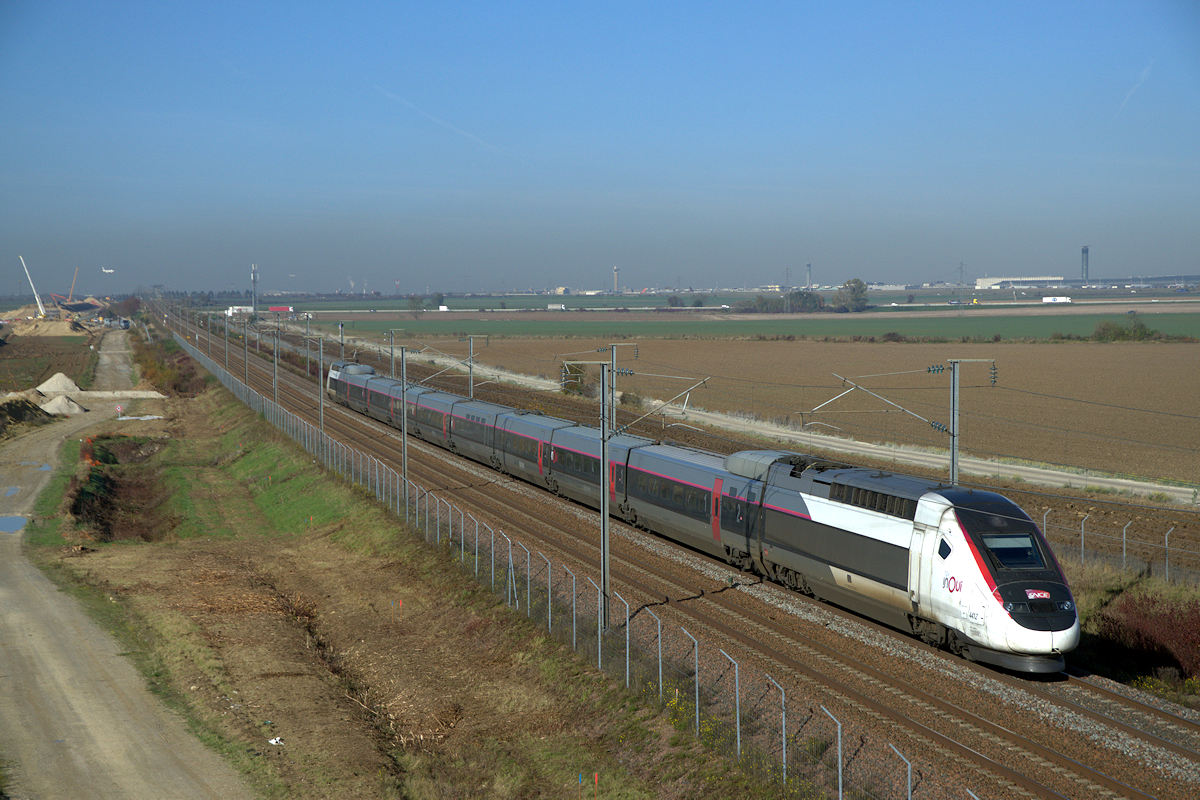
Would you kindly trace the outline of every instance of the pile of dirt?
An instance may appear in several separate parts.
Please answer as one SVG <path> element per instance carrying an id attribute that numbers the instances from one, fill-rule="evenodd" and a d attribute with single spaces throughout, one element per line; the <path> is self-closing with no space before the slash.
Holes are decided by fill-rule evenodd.
<path id="1" fill-rule="evenodd" d="M 12 325 L 15 334 L 21 336 L 31 336 L 52 337 L 77 335 L 87 332 L 87 328 L 75 321 L 39 319 L 31 320 L 13 320 Z"/>
<path id="2" fill-rule="evenodd" d="M 9 392 L 0 398 L 0 402 L 4 402 L 21 399 L 29 401 L 39 406 L 44 400 L 46 396 L 36 389 L 28 389 L 23 391 Z"/>
<path id="3" fill-rule="evenodd" d="M 54 393 L 70 393 L 79 392 L 80 388 L 67 376 L 60 371 L 37 387 L 38 391 L 46 395 Z"/>
<path id="4" fill-rule="evenodd" d="M 66 415 L 73 415 L 87 412 L 88 410 L 64 394 L 59 394 L 51 400 L 41 404 L 41 409 L 48 414 L 59 416 Z"/>
<path id="5" fill-rule="evenodd" d="M 18 397 L 0 402 L 0 437 L 6 436 L 12 432 L 12 428 L 22 423 L 29 423 L 35 425 L 43 424 L 52 420 L 52 416 L 30 400 L 22 397 Z"/>

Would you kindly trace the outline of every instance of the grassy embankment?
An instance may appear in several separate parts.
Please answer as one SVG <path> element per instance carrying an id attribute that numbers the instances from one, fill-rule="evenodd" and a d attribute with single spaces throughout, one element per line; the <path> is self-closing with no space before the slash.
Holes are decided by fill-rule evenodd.
<path id="1" fill-rule="evenodd" d="M 314 468 L 311 459 L 218 389 L 188 403 L 200 422 L 188 429 L 212 433 L 168 441 L 144 462 L 91 467 L 110 471 L 118 483 L 148 472 L 166 492 L 140 538 L 105 543 L 63 518 L 63 499 L 75 481 L 86 481 L 89 468 L 80 466 L 80 443 L 65 443 L 60 471 L 40 500 L 27 537 L 35 556 L 122 641 L 156 693 L 185 717 L 197 735 L 228 758 L 264 797 L 295 796 L 313 782 L 335 788 L 344 777 L 327 763 L 281 769 L 261 754 L 261 739 L 245 739 L 229 727 L 220 709 L 198 703 L 187 684 L 200 676 L 227 697 L 239 688 L 195 620 L 140 586 L 155 583 L 144 574 L 130 585 L 103 573 L 103 562 L 91 556 L 61 558 L 63 543 L 83 543 L 103 553 L 108 548 L 146 548 L 146 566 L 202 539 L 208 547 L 228 542 L 242 555 L 269 561 L 276 550 L 304 548 L 311 541 L 329 540 L 353 563 L 380 571 L 401 563 L 408 567 L 395 590 L 411 598 L 428 597 L 486 619 L 498 633 L 495 643 L 500 658 L 533 665 L 540 678 L 532 688 L 546 707 L 572 710 L 594 732 L 589 737 L 567 730 L 556 736 L 532 736 L 520 714 L 509 720 L 495 709 L 474 709 L 475 714 L 491 718 L 494 729 L 472 739 L 469 752 L 400 747 L 383 729 L 375 733 L 395 767 L 391 774 L 371 778 L 380 796 L 432 796 L 488 794 L 511 797 L 555 793 L 574 782 L 582 764 L 601 774 L 611 796 L 653 797 L 669 782 L 677 796 L 775 796 L 777 788 L 754 784 L 724 762 L 696 748 L 688 736 L 672 736 L 668 744 L 655 730 L 662 718 L 588 670 L 568 650 L 541 635 L 535 625 L 506 612 L 492 596 L 459 578 L 446 558 L 403 531 L 359 491 Z M 356 678 L 356 664 L 344 652 L 338 669 L 329 675 L 352 699 L 370 706 L 370 690 Z M 638 746 L 646 748 L 633 766 L 622 761 Z M 436 634 L 452 643 L 462 632 L 449 628 Z M 315 612 L 311 610 L 296 614 L 298 627 Z M 119 449 L 135 450 L 137 442 L 124 442 Z"/>

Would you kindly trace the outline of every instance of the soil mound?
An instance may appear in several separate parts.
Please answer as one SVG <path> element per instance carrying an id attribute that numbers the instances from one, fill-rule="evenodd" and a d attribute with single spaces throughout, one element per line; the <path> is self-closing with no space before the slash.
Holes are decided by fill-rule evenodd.
<path id="1" fill-rule="evenodd" d="M 45 400 L 45 395 L 36 389 L 31 388 L 26 390 L 20 391 L 10 392 L 0 398 L 0 402 L 5 402 L 13 400 L 27 400 L 34 404 L 39 405 Z"/>
<path id="2" fill-rule="evenodd" d="M 59 395 L 54 398 L 46 402 L 41 405 L 41 410 L 49 414 L 60 416 L 65 415 L 72 415 L 84 413 L 88 410 L 73 400 L 65 395 Z"/>
<path id="3" fill-rule="evenodd" d="M 55 393 L 78 392 L 80 391 L 79 387 L 68 377 L 60 371 L 37 387 L 37 390 L 45 394 Z"/>
<path id="4" fill-rule="evenodd" d="M 6 434 L 11 427 L 20 423 L 29 422 L 35 425 L 50 421 L 52 417 L 28 399 L 19 398 L 3 401 L 0 405 L 0 436 Z"/>

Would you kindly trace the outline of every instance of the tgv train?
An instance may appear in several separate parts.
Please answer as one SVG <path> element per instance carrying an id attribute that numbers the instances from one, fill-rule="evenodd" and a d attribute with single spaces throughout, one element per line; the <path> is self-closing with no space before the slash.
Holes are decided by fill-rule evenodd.
<path id="1" fill-rule="evenodd" d="M 408 433 L 597 509 L 603 468 L 610 472 L 610 509 L 625 521 L 767 577 L 793 589 L 825 599 L 967 657 L 1016 671 L 1041 673 L 1062 671 L 1065 653 L 1077 646 L 1080 630 L 1073 598 L 1060 568 L 1039 528 L 1016 504 L 999 494 L 934 484 L 928 480 L 848 465 L 783 450 L 751 450 L 725 456 L 626 434 L 610 436 L 607 465 L 600 464 L 601 431 L 572 422 L 428 388 L 377 375 L 371 366 L 340 360 L 330 366 L 326 389 L 331 399 L 398 429 L 406 412 Z"/>

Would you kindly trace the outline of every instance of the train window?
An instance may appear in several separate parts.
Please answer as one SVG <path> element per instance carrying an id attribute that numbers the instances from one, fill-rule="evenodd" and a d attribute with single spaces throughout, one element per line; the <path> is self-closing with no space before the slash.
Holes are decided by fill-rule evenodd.
<path id="1" fill-rule="evenodd" d="M 993 554 L 1003 567 L 1013 569 L 1037 569 L 1044 568 L 1044 563 L 1039 550 L 1032 537 L 1028 535 L 983 535 L 982 539 L 984 544 Z"/>
<path id="2" fill-rule="evenodd" d="M 942 539 L 938 548 L 938 554 L 942 559 L 946 559 L 951 552 L 952 548 L 945 539 Z"/>

